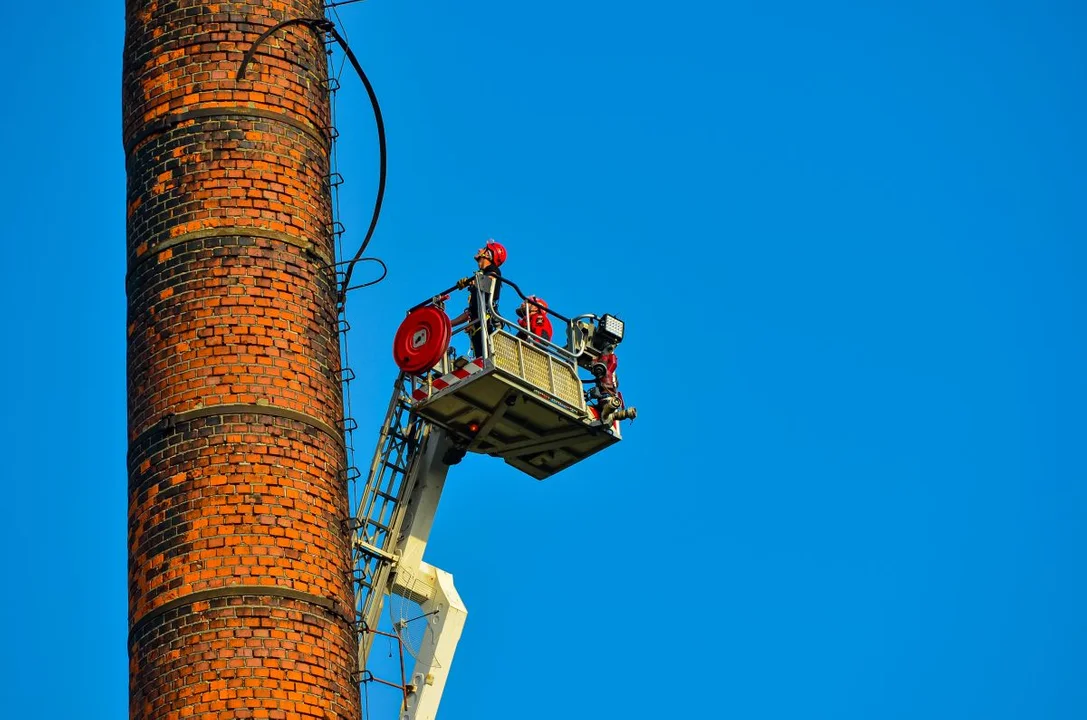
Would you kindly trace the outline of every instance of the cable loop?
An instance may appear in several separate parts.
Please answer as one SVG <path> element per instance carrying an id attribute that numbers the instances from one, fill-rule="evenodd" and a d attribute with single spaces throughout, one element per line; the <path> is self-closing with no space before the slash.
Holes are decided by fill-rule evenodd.
<path id="1" fill-rule="evenodd" d="M 291 25 L 304 25 L 317 34 L 320 41 L 324 42 L 324 34 L 330 34 L 339 44 L 361 80 L 368 95 L 374 112 L 379 144 L 379 181 L 372 218 L 364 238 L 357 252 L 347 264 L 338 294 L 338 301 L 341 306 L 345 303 L 347 290 L 367 287 L 373 282 L 351 288 L 350 283 L 351 276 L 356 264 L 364 259 L 363 254 L 372 238 L 379 218 L 386 186 L 387 167 L 386 146 L 386 136 L 383 118 L 374 88 L 358 60 L 344 38 L 340 34 L 332 21 L 326 18 L 295 18 L 283 21 L 265 31 L 246 52 L 236 76 L 236 80 L 244 79 L 245 72 L 258 47 L 278 30 Z M 381 261 L 375 258 L 371 260 Z"/>

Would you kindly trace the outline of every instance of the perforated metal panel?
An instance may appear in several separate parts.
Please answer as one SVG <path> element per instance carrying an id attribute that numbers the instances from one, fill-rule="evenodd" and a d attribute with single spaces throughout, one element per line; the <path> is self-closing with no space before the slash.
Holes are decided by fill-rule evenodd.
<path id="1" fill-rule="evenodd" d="M 519 343 L 515 338 L 501 333 L 496 333 L 492 338 L 492 351 L 495 364 L 501 369 L 514 374 L 520 377 L 524 377 L 520 361 Z"/>
<path id="2" fill-rule="evenodd" d="M 527 343 L 503 332 L 497 332 L 492 337 L 492 349 L 495 363 L 497 367 L 516 376 L 573 407 L 583 409 L 584 403 L 581 383 L 573 366 L 558 358 L 534 343 Z"/>
<path id="3" fill-rule="evenodd" d="M 524 379 L 537 386 L 550 392 L 552 387 L 549 358 L 544 353 L 534 352 L 529 348 L 521 346 L 524 368 Z"/>
<path id="4" fill-rule="evenodd" d="M 565 401 L 579 407 L 583 404 L 582 384 L 573 369 L 562 363 L 555 362 L 553 366 L 553 378 L 556 396 Z"/>

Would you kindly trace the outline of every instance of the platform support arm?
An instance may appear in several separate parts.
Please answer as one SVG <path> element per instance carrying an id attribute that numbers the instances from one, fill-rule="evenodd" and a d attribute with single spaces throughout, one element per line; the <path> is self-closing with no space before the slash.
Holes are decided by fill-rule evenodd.
<path id="1" fill-rule="evenodd" d="M 454 586 L 452 575 L 424 562 L 417 567 L 417 574 L 412 574 L 411 590 L 394 586 L 393 590 L 418 601 L 427 623 L 417 654 L 407 693 L 407 707 L 402 716 L 402 720 L 435 720 L 440 702 L 467 615 L 467 610 Z M 410 574 L 405 572 L 398 576 L 406 579 Z"/>

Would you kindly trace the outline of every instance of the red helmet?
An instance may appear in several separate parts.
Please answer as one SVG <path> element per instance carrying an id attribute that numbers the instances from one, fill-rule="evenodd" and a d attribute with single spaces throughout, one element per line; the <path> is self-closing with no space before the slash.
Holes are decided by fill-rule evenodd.
<path id="1" fill-rule="evenodd" d="M 515 309 L 518 316 L 524 316 L 526 312 L 526 307 L 529 314 L 543 314 L 548 307 L 547 302 L 540 298 L 534 295 L 529 295 L 524 302 Z"/>
<path id="2" fill-rule="evenodd" d="M 486 244 L 482 250 L 476 255 L 477 259 L 484 252 L 488 253 L 491 259 L 496 265 L 501 266 L 506 260 L 507 256 L 507 252 L 504 246 L 491 239 Z"/>

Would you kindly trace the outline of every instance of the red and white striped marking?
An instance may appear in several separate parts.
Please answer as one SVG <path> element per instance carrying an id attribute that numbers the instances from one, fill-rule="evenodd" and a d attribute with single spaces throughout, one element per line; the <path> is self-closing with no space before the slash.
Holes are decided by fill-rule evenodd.
<path id="1" fill-rule="evenodd" d="M 453 384 L 482 370 L 484 366 L 484 359 L 474 359 L 462 368 L 454 370 L 453 372 L 433 380 L 431 385 L 432 393 L 437 393 Z M 418 400 L 426 400 L 429 396 L 425 387 L 413 390 L 413 399 Z"/>

